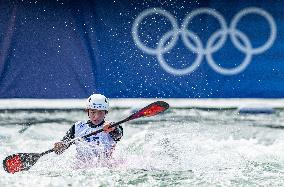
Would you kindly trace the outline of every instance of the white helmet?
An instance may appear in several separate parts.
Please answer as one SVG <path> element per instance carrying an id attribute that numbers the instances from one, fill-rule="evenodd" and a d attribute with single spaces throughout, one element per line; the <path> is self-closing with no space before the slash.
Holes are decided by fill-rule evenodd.
<path id="1" fill-rule="evenodd" d="M 90 96 L 87 100 L 86 109 L 91 109 L 104 110 L 108 111 L 109 109 L 109 102 L 107 98 L 103 95 L 99 94 L 94 94 Z"/>

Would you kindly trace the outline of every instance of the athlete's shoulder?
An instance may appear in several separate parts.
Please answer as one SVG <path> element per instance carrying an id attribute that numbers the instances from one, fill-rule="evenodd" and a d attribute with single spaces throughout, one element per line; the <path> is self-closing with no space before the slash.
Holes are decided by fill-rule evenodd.
<path id="1" fill-rule="evenodd" d="M 82 128 L 86 127 L 87 123 L 87 121 L 78 121 L 76 122 L 75 122 L 73 126 L 74 126 L 75 129 Z"/>

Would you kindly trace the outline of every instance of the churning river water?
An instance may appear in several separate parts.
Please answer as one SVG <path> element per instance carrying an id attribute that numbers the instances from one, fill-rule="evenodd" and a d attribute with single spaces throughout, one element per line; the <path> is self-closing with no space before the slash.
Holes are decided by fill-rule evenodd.
<path id="1" fill-rule="evenodd" d="M 75 151 L 74 145 L 61 155 L 51 153 L 42 157 L 30 170 L 13 174 L 7 174 L 1 166 L 0 173 L 0 186 L 148 186 L 283 186 L 284 182 L 284 111 L 278 110 L 275 114 L 267 115 L 240 115 L 234 110 L 215 110 L 211 111 L 192 109 L 170 109 L 162 115 L 137 120 L 123 124 L 124 130 L 124 136 L 118 144 L 114 153 L 114 159 L 111 164 L 93 166 L 77 169 L 73 168 Z M 20 152 L 30 153 L 35 152 L 40 153 L 53 147 L 54 142 L 60 140 L 73 123 L 79 120 L 86 120 L 87 116 L 83 110 L 21 110 L 7 111 L 3 110 L 0 114 L 0 159 L 3 160 L 6 156 Z M 119 121 L 131 114 L 130 109 L 112 109 L 106 119 L 113 121 Z"/>

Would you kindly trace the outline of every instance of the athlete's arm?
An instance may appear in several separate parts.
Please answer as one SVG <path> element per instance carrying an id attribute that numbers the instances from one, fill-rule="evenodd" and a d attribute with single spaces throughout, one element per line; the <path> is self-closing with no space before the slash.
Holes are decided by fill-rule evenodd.
<path id="1" fill-rule="evenodd" d="M 122 126 L 119 126 L 121 125 L 115 127 L 109 128 L 110 125 L 114 123 L 106 121 L 104 124 L 103 129 L 105 132 L 109 133 L 111 137 L 112 137 L 115 142 L 119 141 L 123 135 L 123 130 Z"/>
<path id="2" fill-rule="evenodd" d="M 66 141 L 64 142 L 70 141 L 70 140 L 75 138 L 75 125 L 71 125 L 73 126 L 67 131 L 65 136 L 63 137 L 61 141 Z"/>
<path id="3" fill-rule="evenodd" d="M 73 144 L 75 142 L 71 143 L 66 143 L 68 142 L 75 137 L 75 125 L 73 125 L 67 132 L 65 136 L 64 136 L 60 142 L 56 142 L 54 145 L 54 149 L 53 147 L 55 153 L 57 154 L 61 154 Z"/>
<path id="4" fill-rule="evenodd" d="M 110 135 L 114 140 L 116 142 L 120 141 L 121 137 L 122 139 L 123 134 L 123 130 L 122 126 L 118 125 L 120 126 L 117 126 L 114 130 L 109 133 Z"/>

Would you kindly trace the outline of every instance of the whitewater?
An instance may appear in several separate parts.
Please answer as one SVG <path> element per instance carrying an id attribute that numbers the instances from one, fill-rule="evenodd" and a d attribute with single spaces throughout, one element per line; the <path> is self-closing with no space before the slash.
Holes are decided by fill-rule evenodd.
<path id="1" fill-rule="evenodd" d="M 278 105 L 275 113 L 269 115 L 265 114 L 254 115 L 248 114 L 237 114 L 237 104 L 246 104 L 247 100 L 242 103 L 238 101 L 231 102 L 223 101 L 217 107 L 218 101 L 201 102 L 197 101 L 190 103 L 173 99 L 169 103 L 172 107 L 166 112 L 157 116 L 136 120 L 123 124 L 124 134 L 122 140 L 118 143 L 111 163 L 105 164 L 95 164 L 80 168 L 74 168 L 75 149 L 74 145 L 61 155 L 51 153 L 41 158 L 30 170 L 13 174 L 7 174 L 1 166 L 0 173 L 0 186 L 282 186 L 284 181 L 284 112 L 280 105 L 282 101 L 261 102 Z M 87 116 L 82 108 L 81 100 L 69 107 L 67 103 L 65 108 L 60 108 L 61 104 L 67 101 L 55 101 L 56 105 L 46 107 L 38 102 L 23 105 L 13 108 L 4 101 L 1 106 L 0 121 L 0 159 L 3 160 L 6 156 L 16 153 L 23 152 L 30 153 L 35 152 L 39 153 L 52 148 L 54 143 L 60 140 L 73 123 L 79 120 L 86 120 Z M 148 100 L 135 100 L 135 103 L 127 101 L 116 100 L 107 118 L 112 121 L 118 121 L 130 115 L 136 109 L 151 102 Z M 252 99 L 251 103 L 256 104 Z"/>

